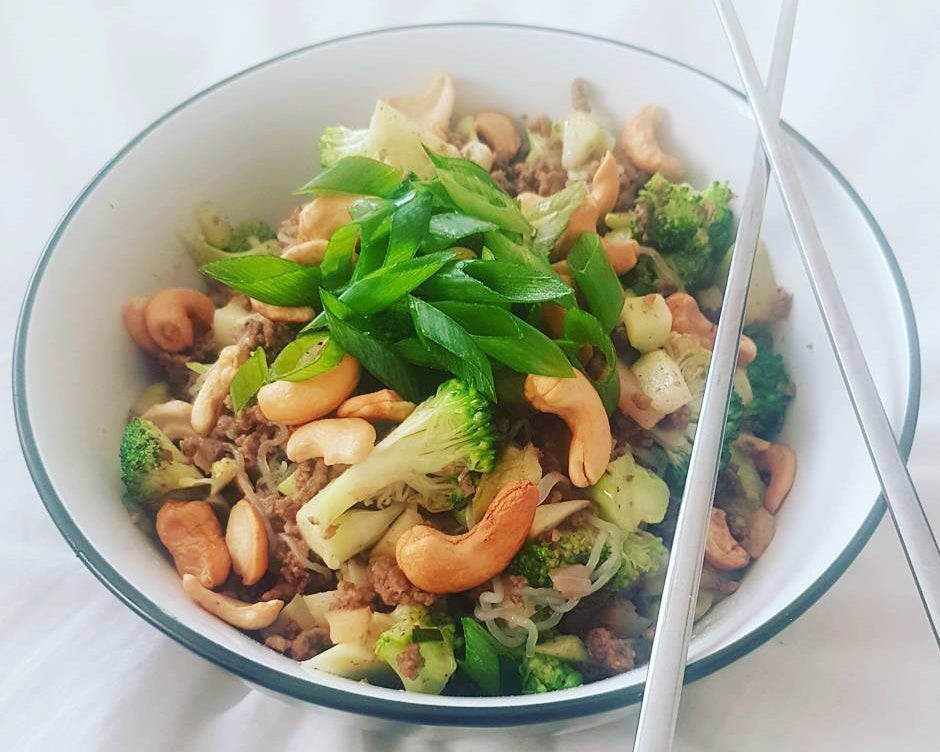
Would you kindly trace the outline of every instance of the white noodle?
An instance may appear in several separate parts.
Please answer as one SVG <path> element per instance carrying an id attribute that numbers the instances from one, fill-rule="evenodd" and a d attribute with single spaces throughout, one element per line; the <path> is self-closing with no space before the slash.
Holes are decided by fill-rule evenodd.
<path id="1" fill-rule="evenodd" d="M 329 576 L 333 573 L 329 568 L 323 565 L 310 561 L 306 553 L 301 550 L 297 541 L 289 535 L 285 533 L 280 533 L 279 537 L 288 547 L 299 563 L 307 569 Z"/>
<path id="2" fill-rule="evenodd" d="M 282 424 L 276 424 L 277 428 L 276 433 L 271 437 L 260 442 L 258 448 L 256 458 L 256 464 L 260 472 L 259 486 L 263 487 L 266 491 L 270 491 L 276 487 L 276 483 L 273 478 L 271 469 L 268 462 L 268 453 L 271 448 L 282 445 L 288 437 L 288 429 Z"/>
<path id="3" fill-rule="evenodd" d="M 538 485 L 539 500 L 538 504 L 542 504 L 546 499 L 556 484 L 561 481 L 568 479 L 561 472 L 555 472 L 551 472 L 542 477 Z"/>

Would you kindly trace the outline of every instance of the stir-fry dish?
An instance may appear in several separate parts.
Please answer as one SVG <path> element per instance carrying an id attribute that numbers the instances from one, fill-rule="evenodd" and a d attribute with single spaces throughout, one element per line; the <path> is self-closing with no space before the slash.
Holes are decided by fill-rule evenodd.
<path id="1" fill-rule="evenodd" d="M 206 282 L 203 290 L 173 287 L 128 302 L 122 315 L 130 336 L 162 375 L 135 403 L 120 446 L 120 464 L 131 518 L 169 554 L 187 593 L 200 607 L 310 670 L 420 693 L 497 696 L 568 688 L 628 671 L 648 659 L 671 537 L 685 481 L 735 232 L 729 185 L 717 181 L 699 190 L 682 181 L 684 166 L 657 143 L 658 109 L 644 106 L 614 136 L 591 108 L 586 84 L 573 85 L 573 109 L 563 120 L 515 119 L 491 110 L 454 118 L 454 79 L 439 72 L 423 94 L 379 101 L 366 128 L 329 127 L 319 136 L 321 171 L 294 193 L 305 197 L 287 218 L 230 222 L 210 203 L 196 205 L 194 226 L 180 235 Z M 772 326 L 790 307 L 762 251 L 757 261 L 727 423 L 696 617 L 735 591 L 748 566 L 771 544 L 776 514 L 795 480 L 795 452 L 775 441 L 794 390 L 773 343 Z"/>

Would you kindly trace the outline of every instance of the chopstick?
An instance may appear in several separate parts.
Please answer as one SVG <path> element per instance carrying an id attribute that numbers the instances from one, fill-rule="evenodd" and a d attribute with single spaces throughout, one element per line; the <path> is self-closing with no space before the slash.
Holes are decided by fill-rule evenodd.
<path id="1" fill-rule="evenodd" d="M 940 646 L 940 550 L 905 463 L 901 456 L 887 416 L 826 254 L 824 247 L 771 103 L 760 84 L 759 75 L 741 25 L 730 0 L 714 0 L 740 74 L 796 240 L 849 396 L 933 633 Z"/>
<path id="2" fill-rule="evenodd" d="M 744 196 L 717 333 L 706 384 L 662 595 L 633 752 L 667 752 L 672 746 L 702 565 L 709 518 L 717 477 L 724 430 L 748 291 L 764 208 L 768 179 L 768 167 L 758 138 L 750 177 Z M 782 100 L 796 11 L 796 0 L 782 0 L 768 80 L 769 97 L 778 116 Z"/>

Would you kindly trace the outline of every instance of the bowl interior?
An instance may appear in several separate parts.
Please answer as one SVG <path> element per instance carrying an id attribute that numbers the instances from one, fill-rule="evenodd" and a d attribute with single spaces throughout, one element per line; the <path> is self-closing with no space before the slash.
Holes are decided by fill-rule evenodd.
<path id="1" fill-rule="evenodd" d="M 508 723 L 587 713 L 638 699 L 643 670 L 561 693 L 517 699 L 430 698 L 374 688 L 326 676 L 317 678 L 201 611 L 185 598 L 174 570 L 130 523 L 121 502 L 116 450 L 128 405 L 152 376 L 122 329 L 119 310 L 127 298 L 198 279 L 173 232 L 195 200 L 213 199 L 234 218 L 260 216 L 276 224 L 298 201 L 290 192 L 317 171 L 316 136 L 326 124 L 365 126 L 376 98 L 419 90 L 436 67 L 444 67 L 458 79 L 458 110 L 498 109 L 515 116 L 567 113 L 569 82 L 580 75 L 591 83 L 597 108 L 616 130 L 635 109 L 652 101 L 667 112 L 662 141 L 685 161 L 693 185 L 724 178 L 743 193 L 755 132 L 740 97 L 707 77 L 644 51 L 586 37 L 529 28 L 477 25 L 403 29 L 356 37 L 301 50 L 237 76 L 194 98 L 146 131 L 110 163 L 78 201 L 50 243 L 32 287 L 21 326 L 17 365 L 18 412 L 28 458 L 47 505 L 66 536 L 108 585 L 153 623 L 201 654 L 262 685 L 299 697 L 351 710 L 426 722 Z M 798 449 L 798 480 L 778 518 L 777 539 L 745 579 L 740 590 L 698 623 L 691 650 L 692 676 L 722 664 L 764 640 L 781 627 L 788 608 L 798 613 L 829 585 L 863 543 L 876 516 L 877 487 L 779 200 L 772 190 L 763 232 L 779 282 L 794 293 L 793 312 L 778 339 L 798 390 L 782 439 Z M 897 434 L 912 430 L 917 378 L 916 336 L 901 281 L 875 226 L 838 177 L 803 141 L 790 140 L 832 261 Z"/>

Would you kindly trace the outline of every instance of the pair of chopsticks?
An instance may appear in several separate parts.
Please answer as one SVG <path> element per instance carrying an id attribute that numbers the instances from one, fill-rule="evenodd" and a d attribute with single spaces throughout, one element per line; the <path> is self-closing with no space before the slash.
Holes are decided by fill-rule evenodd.
<path id="1" fill-rule="evenodd" d="M 783 0 L 766 90 L 731 0 L 714 0 L 746 91 L 759 133 L 751 175 L 744 198 L 719 324 L 664 587 L 633 752 L 668 752 L 672 745 L 703 558 L 708 523 L 716 482 L 725 421 L 770 171 L 774 174 L 846 387 L 934 635 L 940 645 L 940 550 L 899 450 L 821 240 L 778 122 L 797 6 L 796 0 Z"/>

